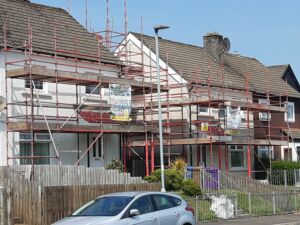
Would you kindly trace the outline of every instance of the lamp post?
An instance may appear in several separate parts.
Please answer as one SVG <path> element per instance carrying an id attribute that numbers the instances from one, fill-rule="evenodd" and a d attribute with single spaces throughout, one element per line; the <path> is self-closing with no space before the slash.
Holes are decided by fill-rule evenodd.
<path id="1" fill-rule="evenodd" d="M 159 30 L 166 29 L 170 28 L 168 26 L 160 25 L 156 25 L 155 27 L 154 25 L 155 36 L 156 52 L 157 78 L 157 92 L 158 106 L 158 110 L 159 130 L 159 134 L 160 152 L 161 172 L 161 192 L 166 192 L 165 186 L 164 169 L 164 162 L 163 145 L 162 126 L 162 122 L 161 103 L 160 82 L 160 74 L 159 55 L 159 47 L 158 34 Z"/>

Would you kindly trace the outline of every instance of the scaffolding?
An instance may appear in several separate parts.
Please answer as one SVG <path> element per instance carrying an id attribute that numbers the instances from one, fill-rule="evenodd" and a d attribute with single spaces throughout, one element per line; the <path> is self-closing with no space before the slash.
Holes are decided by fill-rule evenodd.
<path id="1" fill-rule="evenodd" d="M 66 133 L 87 134 L 93 133 L 97 135 L 80 155 L 79 136 L 77 136 L 77 159 L 74 165 L 79 165 L 82 159 L 91 151 L 99 139 L 103 145 L 103 134 L 119 134 L 121 138 L 121 157 L 126 173 L 132 154 L 144 161 L 145 175 L 149 175 L 156 167 L 155 159 L 157 155 L 155 149 L 159 145 L 157 116 L 158 112 L 158 105 L 156 93 L 156 64 L 151 61 L 145 63 L 145 54 L 152 55 L 151 49 L 146 54 L 143 42 L 143 32 L 141 27 L 141 45 L 134 49 L 129 44 L 128 38 L 126 0 L 124 4 L 125 15 L 124 32 L 115 32 L 110 28 L 108 19 L 105 31 L 95 33 L 98 43 L 98 55 L 79 53 L 74 45 L 74 51 L 58 48 L 58 40 L 54 29 L 55 42 L 52 50 L 54 54 L 41 56 L 34 51 L 32 31 L 32 23 L 28 20 L 28 34 L 23 46 L 7 46 L 7 27 L 5 23 L 3 28 L 4 34 L 5 74 L 5 90 L 7 103 L 6 112 L 7 164 L 12 160 L 29 160 L 34 169 L 35 159 L 47 158 L 56 159 L 60 163 L 60 138 L 58 134 Z M 200 147 L 204 145 L 209 149 L 210 166 L 229 171 L 229 145 L 247 145 L 248 177 L 252 176 L 251 157 L 252 147 L 257 145 L 270 146 L 282 146 L 289 142 L 289 136 L 283 134 L 282 130 L 290 128 L 271 125 L 269 116 L 271 112 L 285 113 L 287 109 L 285 104 L 288 100 L 288 92 L 280 95 L 272 95 L 269 90 L 268 78 L 266 78 L 266 93 L 258 93 L 250 87 L 251 79 L 250 75 L 245 74 L 245 82 L 239 89 L 228 88 L 225 81 L 223 62 L 219 64 L 218 79 L 218 84 L 211 84 L 210 65 L 212 61 L 207 61 L 207 68 L 201 68 L 193 73 L 199 78 L 200 69 L 206 69 L 209 75 L 206 79 L 191 80 L 187 82 L 179 81 L 175 83 L 170 82 L 176 74 L 172 73 L 168 61 L 164 67 L 160 67 L 161 77 L 161 96 L 163 119 L 164 144 L 167 166 L 170 166 L 174 157 L 190 158 L 192 164 L 192 155 L 188 157 L 186 152 L 196 152 L 196 162 L 198 166 L 202 156 Z M 109 88 L 110 84 L 126 85 L 131 87 L 131 121 L 124 122 L 112 120 L 108 111 L 112 106 L 102 99 L 101 90 Z M 49 133 L 56 155 L 48 156 L 35 155 L 35 137 L 37 133 Z M 13 154 L 14 146 L 9 146 L 15 133 L 30 133 L 30 155 L 24 156 Z M 43 100 L 37 86 L 38 82 L 52 83 L 55 87 L 55 91 L 52 102 Z M 228 114 L 230 110 L 239 110 L 244 113 L 243 121 L 238 129 L 228 129 Z M 24 90 L 24 101 L 20 101 L 12 97 L 12 84 L 14 80 L 23 80 L 29 84 Z M 121 61 L 114 64 L 104 63 L 101 51 L 103 46 L 116 55 Z M 73 102 L 68 99 L 62 99 L 60 89 L 61 84 L 74 87 Z M 79 89 L 84 86 L 93 86 L 91 92 L 83 98 Z M 218 166 L 214 162 L 214 149 L 218 146 Z M 9 55 L 23 53 L 23 59 L 12 59 Z M 97 101 L 92 104 L 86 102 L 93 97 L 98 93 Z M 200 112 L 201 108 L 207 109 L 207 113 L 204 117 Z M 264 122 L 259 119 L 260 115 L 267 115 Z M 267 103 L 261 104 L 259 99 L 266 99 Z M 140 147 L 144 150 L 143 154 L 139 154 Z M 225 158 L 225 165 L 222 164 L 223 154 Z M 111 73 L 117 76 L 106 76 Z M 176 151 L 171 150 L 176 145 Z M 61 56 L 65 54 L 69 57 Z"/>

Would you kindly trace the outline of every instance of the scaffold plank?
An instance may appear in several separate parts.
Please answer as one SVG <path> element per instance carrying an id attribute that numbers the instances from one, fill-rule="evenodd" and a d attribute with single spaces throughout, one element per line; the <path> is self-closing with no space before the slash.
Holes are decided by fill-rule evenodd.
<path id="1" fill-rule="evenodd" d="M 256 110 L 264 111 L 277 112 L 286 112 L 286 107 L 282 106 L 275 106 L 271 105 L 261 104 L 250 102 L 234 101 L 227 101 L 223 103 L 225 104 L 223 105 L 227 106 L 236 107 L 241 107 L 242 111 L 243 109 Z"/>
<path id="2" fill-rule="evenodd" d="M 139 125 L 111 124 L 103 124 L 102 127 L 98 124 L 88 125 L 66 124 L 63 128 L 59 129 L 56 128 L 61 126 L 60 122 L 57 127 L 57 123 L 49 123 L 50 130 L 54 132 L 59 131 L 59 132 L 70 133 L 84 133 L 88 132 L 93 133 L 99 133 L 103 131 L 103 132 L 108 133 L 145 133 L 145 131 L 144 126 Z M 8 131 L 23 132 L 29 131 L 31 126 L 31 122 L 8 122 Z M 40 122 L 35 122 L 34 125 L 34 130 L 40 132 L 46 132 L 48 131 L 46 123 Z M 148 127 L 147 131 L 151 132 L 158 133 L 158 128 L 153 127 Z"/>
<path id="3" fill-rule="evenodd" d="M 129 85 L 133 88 L 141 88 L 150 89 L 155 91 L 157 88 L 156 84 L 148 82 L 142 82 L 131 79 L 127 79 L 115 77 L 110 77 L 88 72 L 83 73 L 67 71 L 56 70 L 47 68 L 43 66 L 33 66 L 31 71 L 32 79 L 41 81 L 46 82 L 55 82 L 67 84 L 79 84 L 83 85 L 92 84 L 96 84 L 100 82 L 104 85 L 113 84 Z M 29 69 L 25 67 L 24 68 L 8 70 L 6 73 L 6 78 L 25 79 L 29 79 Z M 167 90 L 164 86 L 160 86 L 162 91 Z"/>
<path id="4" fill-rule="evenodd" d="M 271 146 L 283 146 L 287 144 L 287 141 L 282 140 L 278 140 L 260 139 L 249 139 L 249 140 L 246 138 L 233 138 L 233 140 L 232 141 L 227 143 L 227 144 L 232 145 L 247 145 L 249 143 L 250 145 L 254 145 Z"/>

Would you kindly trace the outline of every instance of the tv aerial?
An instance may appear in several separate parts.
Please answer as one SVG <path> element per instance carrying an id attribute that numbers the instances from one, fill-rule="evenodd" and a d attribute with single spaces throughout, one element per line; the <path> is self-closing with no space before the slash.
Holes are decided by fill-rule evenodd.
<path id="1" fill-rule="evenodd" d="M 224 51 L 227 52 L 229 51 L 231 46 L 229 38 L 225 37 L 222 42 L 223 48 Z"/>

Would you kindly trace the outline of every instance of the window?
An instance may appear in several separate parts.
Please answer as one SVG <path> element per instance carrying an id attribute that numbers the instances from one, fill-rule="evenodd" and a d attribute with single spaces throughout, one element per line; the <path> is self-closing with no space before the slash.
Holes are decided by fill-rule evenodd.
<path id="1" fill-rule="evenodd" d="M 298 145 L 297 150 L 297 160 L 299 163 L 300 159 L 300 147 Z"/>
<path id="2" fill-rule="evenodd" d="M 129 204 L 132 199 L 132 197 L 122 196 L 115 196 L 113 197 L 104 197 L 93 200 L 89 202 L 85 205 L 73 213 L 72 216 L 113 216 L 117 215 Z"/>
<path id="3" fill-rule="evenodd" d="M 292 102 L 288 102 L 286 103 L 287 105 L 287 112 L 285 114 L 285 122 L 295 122 L 295 110 L 294 103 Z"/>
<path id="4" fill-rule="evenodd" d="M 96 88 L 97 85 L 87 85 L 86 88 L 86 94 L 92 94 L 90 93 L 97 95 L 101 94 L 100 93 L 100 88 L 98 87 Z"/>
<path id="5" fill-rule="evenodd" d="M 200 106 L 199 105 L 198 110 L 199 115 L 209 115 L 209 108 L 207 107 Z"/>
<path id="6" fill-rule="evenodd" d="M 168 196 L 158 195 L 153 195 L 153 197 L 156 207 L 157 210 L 163 210 L 171 208 L 177 206 L 176 203 L 171 200 Z"/>
<path id="7" fill-rule="evenodd" d="M 259 115 L 259 120 L 262 121 L 270 121 L 271 119 L 271 113 L 265 112 L 260 112 Z M 266 105 L 270 105 L 270 101 L 267 99 L 259 99 L 259 104 Z"/>
<path id="8" fill-rule="evenodd" d="M 129 207 L 128 212 L 129 214 L 130 210 L 135 209 L 139 210 L 140 214 L 144 214 L 149 213 L 153 211 L 152 208 L 152 206 L 148 196 L 143 196 L 139 198 Z"/>
<path id="9" fill-rule="evenodd" d="M 42 90 L 44 89 L 44 85 L 42 81 L 34 81 L 34 86 L 32 87 L 33 89 Z M 25 80 L 25 88 L 30 88 L 30 80 Z M 35 89 L 34 87 L 35 85 Z"/>
<path id="10" fill-rule="evenodd" d="M 41 157 L 46 157 L 50 156 L 50 154 L 49 143 L 35 143 L 34 146 L 34 156 L 40 156 L 41 158 L 34 158 L 34 164 L 39 165 L 45 165 L 50 164 L 50 158 L 43 158 Z M 22 143 L 21 141 L 20 146 L 20 156 L 31 156 L 31 143 Z M 21 159 L 20 160 L 20 164 L 23 165 L 29 165 L 32 163 L 30 158 L 23 158 Z"/>
<path id="11" fill-rule="evenodd" d="M 46 133 L 44 134 L 35 134 L 35 136 L 34 153 L 33 151 L 34 156 L 39 156 L 42 158 L 38 158 L 38 157 L 34 159 L 34 164 L 39 165 L 43 165 L 50 164 L 50 158 L 48 158 L 50 155 L 50 144 L 49 146 L 50 139 L 50 135 Z M 29 133 L 20 133 L 20 156 L 31 156 L 31 134 Z M 23 165 L 27 165 L 32 163 L 31 159 L 29 158 L 24 158 L 20 159 L 20 164 Z"/>
<path id="12" fill-rule="evenodd" d="M 231 162 L 230 160 L 231 166 L 231 168 L 239 169 L 239 168 L 241 169 L 246 167 L 245 158 L 245 153 L 247 149 L 247 146 L 239 145 L 231 145 L 230 148 L 230 156 Z"/>
<path id="13" fill-rule="evenodd" d="M 270 155 L 272 160 L 273 158 L 274 160 L 274 155 L 273 146 L 258 146 L 258 158 L 261 159 L 270 159 Z"/>

